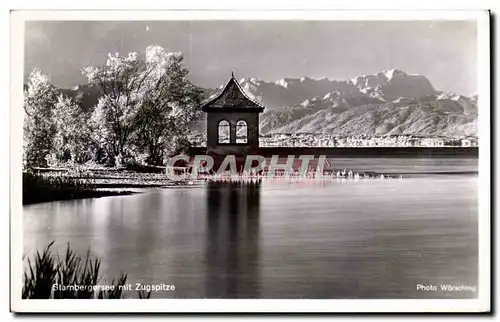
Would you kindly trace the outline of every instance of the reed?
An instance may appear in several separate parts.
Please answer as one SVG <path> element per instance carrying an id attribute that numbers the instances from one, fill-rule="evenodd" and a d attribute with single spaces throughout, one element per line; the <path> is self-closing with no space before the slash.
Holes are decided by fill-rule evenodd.
<path id="1" fill-rule="evenodd" d="M 70 178 L 62 174 L 50 175 L 43 175 L 33 172 L 23 172 L 23 204 L 26 204 L 54 200 L 61 200 L 72 199 L 93 193 L 95 188 L 92 184 L 84 180 Z"/>
<path id="2" fill-rule="evenodd" d="M 53 253 L 52 248 L 54 240 L 44 248 L 42 252 L 37 251 L 33 259 L 27 258 L 27 267 L 23 276 L 23 280 L 22 299 L 122 299 L 122 290 L 127 280 L 127 274 L 122 273 L 117 279 L 113 279 L 109 285 L 113 289 L 94 291 L 95 287 L 101 279 L 99 272 L 101 263 L 101 260 L 97 258 L 91 258 L 89 249 L 87 252 L 85 258 L 78 256 L 71 248 L 68 242 L 63 259 L 57 254 Z M 85 286 L 85 289 L 55 288 L 52 285 L 61 285 L 65 286 L 74 285 Z M 138 299 L 147 299 L 151 297 L 151 292 L 146 293 L 141 290 L 138 294 Z"/>
<path id="3" fill-rule="evenodd" d="M 60 200 L 66 200 L 88 198 L 93 198 L 105 196 L 127 195 L 134 193 L 129 191 L 120 191 L 98 190 L 95 182 L 95 178 L 89 173 L 79 174 L 77 178 L 69 176 L 64 173 L 48 173 L 42 174 L 31 171 L 23 172 L 23 204 L 28 204 Z"/>

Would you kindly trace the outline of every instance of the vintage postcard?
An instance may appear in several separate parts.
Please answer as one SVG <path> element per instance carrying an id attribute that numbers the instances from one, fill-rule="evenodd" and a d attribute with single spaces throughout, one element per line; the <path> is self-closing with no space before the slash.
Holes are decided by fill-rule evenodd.
<path id="1" fill-rule="evenodd" d="M 11 311 L 20 312 L 488 312 L 490 306 L 490 12 L 486 11 L 12 11 L 11 25 Z"/>

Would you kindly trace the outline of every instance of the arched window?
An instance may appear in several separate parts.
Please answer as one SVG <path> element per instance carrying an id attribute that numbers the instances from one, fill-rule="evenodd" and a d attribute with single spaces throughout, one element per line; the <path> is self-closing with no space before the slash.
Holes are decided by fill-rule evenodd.
<path id="1" fill-rule="evenodd" d="M 230 143 L 230 125 L 228 121 L 224 120 L 223 120 L 219 122 L 218 127 L 218 143 L 221 144 L 226 144 Z"/>
<path id="2" fill-rule="evenodd" d="M 245 144 L 247 143 L 247 139 L 248 131 L 247 124 L 245 121 L 241 120 L 237 122 L 236 127 L 236 143 L 239 144 Z"/>

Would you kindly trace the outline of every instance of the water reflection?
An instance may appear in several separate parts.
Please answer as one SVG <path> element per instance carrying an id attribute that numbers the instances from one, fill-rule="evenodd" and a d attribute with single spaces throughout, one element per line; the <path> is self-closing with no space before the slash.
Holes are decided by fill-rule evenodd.
<path id="1" fill-rule="evenodd" d="M 206 296 L 212 298 L 259 298 L 259 230 L 260 208 L 260 196 L 261 182 L 247 183 L 232 182 L 222 183 L 210 182 L 207 187 L 206 201 L 207 217 L 206 262 Z"/>
<path id="2" fill-rule="evenodd" d="M 472 298 L 478 294 L 469 292 L 423 292 L 416 289 L 417 284 L 452 284 L 477 286 L 478 267 L 477 178 L 466 176 L 440 177 L 399 180 L 367 180 L 324 183 L 314 185 L 282 184 L 266 181 L 252 185 L 210 183 L 207 187 L 168 189 L 151 189 L 142 194 L 94 199 L 45 203 L 25 206 L 23 212 L 23 249 L 30 254 L 55 239 L 55 246 L 62 253 L 67 242 L 71 242 L 77 254 L 84 255 L 90 245 L 92 255 L 102 259 L 103 283 L 123 272 L 128 273 L 128 283 L 159 284 L 175 284 L 176 292 L 155 292 L 153 298 L 264 298 L 269 299 L 300 298 Z M 127 297 L 136 298 L 136 292 L 131 292 Z"/>

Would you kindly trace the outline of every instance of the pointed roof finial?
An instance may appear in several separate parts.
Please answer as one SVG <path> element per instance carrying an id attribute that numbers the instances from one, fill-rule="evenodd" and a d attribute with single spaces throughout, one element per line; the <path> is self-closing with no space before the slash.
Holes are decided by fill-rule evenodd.
<path id="1" fill-rule="evenodd" d="M 230 77 L 235 78 L 234 71 L 232 71 L 232 76 Z"/>

